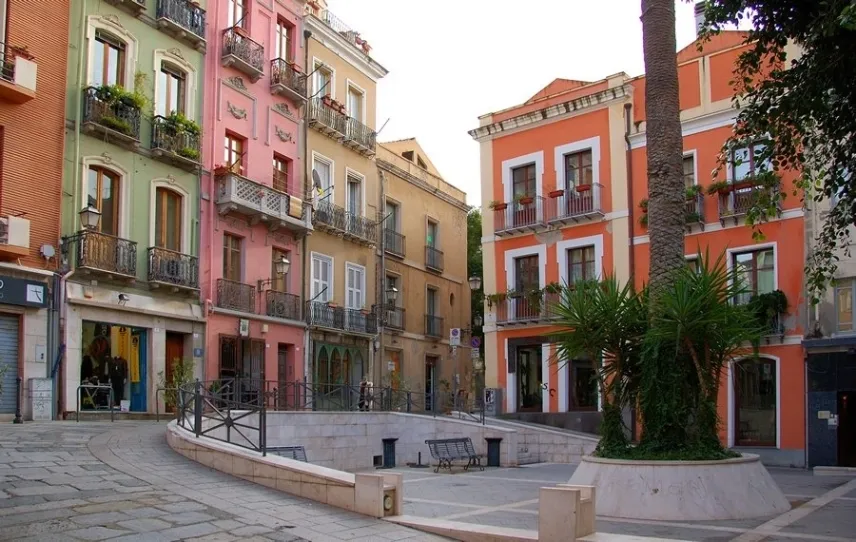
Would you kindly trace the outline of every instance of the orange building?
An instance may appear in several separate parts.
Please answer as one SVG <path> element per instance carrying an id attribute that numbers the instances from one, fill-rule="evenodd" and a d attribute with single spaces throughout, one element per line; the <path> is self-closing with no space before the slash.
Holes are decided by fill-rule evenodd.
<path id="1" fill-rule="evenodd" d="M 520 105 L 480 117 L 480 126 L 469 133 L 480 143 L 483 214 L 484 291 L 488 298 L 485 327 L 486 386 L 503 389 L 503 409 L 517 418 L 593 432 L 599 423 L 599 399 L 589 362 L 582 360 L 558 360 L 545 335 L 555 329 L 550 311 L 551 285 L 610 275 L 640 285 L 647 280 L 649 265 L 646 162 L 645 78 L 619 73 L 594 82 L 558 79 Z M 728 446 L 759 453 L 768 464 L 805 465 L 805 381 L 801 341 L 804 315 L 803 270 L 805 255 L 803 212 L 798 198 L 788 197 L 777 215 L 763 230 L 767 239 L 756 243 L 745 221 L 747 205 L 757 187 L 742 180 L 764 167 L 753 160 L 757 144 L 731 149 L 728 167 L 711 178 L 719 154 L 732 129 L 737 113 L 732 104 L 731 73 L 744 36 L 726 31 L 699 50 L 694 42 L 678 53 L 687 204 L 686 255 L 690 265 L 698 253 L 725 254 L 729 267 L 739 270 L 755 295 L 781 290 L 789 302 L 787 310 L 771 322 L 769 334 L 763 339 L 760 359 L 733 360 L 720 396 L 721 437 Z M 726 181 L 720 192 L 708 195 L 707 188 L 715 181 Z M 783 187 L 793 179 L 782 178 Z"/>
<path id="2" fill-rule="evenodd" d="M 0 420 L 15 416 L 17 378 L 23 379 L 20 394 L 24 419 L 32 417 L 28 397 L 41 395 L 28 389 L 30 379 L 50 377 L 56 349 L 57 312 L 48 308 L 59 246 L 64 134 L 65 125 L 64 112 L 69 19 L 69 0 L 46 2 L 31 0 L 0 0 L 0 151 L 0 388 Z M 51 400 L 43 402 L 47 410 L 39 415 L 50 415 Z"/>

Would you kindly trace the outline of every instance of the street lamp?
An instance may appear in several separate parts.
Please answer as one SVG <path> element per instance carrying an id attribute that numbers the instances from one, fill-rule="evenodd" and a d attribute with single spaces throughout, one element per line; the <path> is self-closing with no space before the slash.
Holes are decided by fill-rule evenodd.
<path id="1" fill-rule="evenodd" d="M 274 263 L 274 271 L 278 278 L 280 278 L 287 274 L 290 268 L 290 262 L 287 258 L 283 256 L 282 258 Z M 258 292 L 261 293 L 264 287 L 272 284 L 275 279 L 274 278 L 270 278 L 265 280 L 258 280 Z"/>
<path id="2" fill-rule="evenodd" d="M 98 226 L 102 213 L 96 208 L 90 205 L 80 210 L 79 213 L 79 217 L 84 228 L 88 230 L 93 230 Z"/>
<path id="3" fill-rule="evenodd" d="M 386 290 L 387 302 L 388 305 L 394 307 L 396 303 L 398 295 L 398 288 L 392 287 Z"/>
<path id="4" fill-rule="evenodd" d="M 477 276 L 473 276 L 469 277 L 468 282 L 471 289 L 472 290 L 477 290 L 481 289 L 482 281 L 481 277 Z"/>

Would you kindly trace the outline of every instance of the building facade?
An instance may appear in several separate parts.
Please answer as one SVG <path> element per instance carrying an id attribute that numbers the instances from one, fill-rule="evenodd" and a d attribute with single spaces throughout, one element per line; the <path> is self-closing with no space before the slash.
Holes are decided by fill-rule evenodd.
<path id="1" fill-rule="evenodd" d="M 65 151 L 62 193 L 63 340 L 66 357 L 61 369 L 62 411 L 107 408 L 111 405 L 132 411 L 155 412 L 160 384 L 171 379 L 179 364 L 194 364 L 198 376 L 204 344 L 205 315 L 199 302 L 199 168 L 202 150 L 199 123 L 202 111 L 202 77 L 206 46 L 206 14 L 203 6 L 183 0 L 131 1 L 72 0 L 68 49 Z M 109 388 L 112 394 L 78 386 L 97 385 Z"/>
<path id="2" fill-rule="evenodd" d="M 480 143 L 484 216 L 483 227 L 486 306 L 486 360 L 486 386 L 504 388 L 504 410 L 515 413 L 556 413 L 567 427 L 594 431 L 599 423 L 599 399 L 587 360 L 558 360 L 545 335 L 554 329 L 549 305 L 556 300 L 551 286 L 612 274 L 621 282 L 632 280 L 639 287 L 648 279 L 649 259 L 646 206 L 647 201 L 644 76 L 632 78 L 620 73 L 592 83 L 558 79 L 523 104 L 479 118 L 481 126 L 470 133 Z M 758 143 L 730 150 L 728 166 L 711 178 L 720 150 L 732 131 L 736 113 L 731 104 L 733 91 L 729 84 L 743 35 L 727 31 L 706 44 L 700 53 L 695 42 L 678 53 L 687 204 L 686 254 L 689 266 L 700 252 L 726 258 L 727 266 L 743 275 L 751 292 L 739 303 L 764 293 L 782 297 L 787 301 L 761 343 L 760 358 L 734 360 L 729 364 L 719 400 L 722 440 L 730 447 L 759 454 L 771 465 L 805 465 L 805 375 L 801 342 L 805 321 L 803 282 L 805 220 L 798 198 L 789 198 L 763 229 L 766 241 L 753 242 L 751 228 L 745 225 L 746 210 L 755 192 L 764 189 L 748 179 L 766 168 L 752 159 Z M 789 186 L 792 178 L 782 177 L 780 186 Z M 707 195 L 715 179 L 719 190 Z"/>
<path id="3" fill-rule="evenodd" d="M 1 0 L 0 5 L 0 40 L 4 53 L 0 69 L 0 224 L 0 373 L 0 420 L 14 418 L 16 411 L 17 378 L 23 379 L 20 394 L 24 419 L 32 419 L 30 379 L 51 378 L 58 345 L 58 303 L 54 300 L 60 228 L 60 203 L 64 130 L 65 82 L 69 8 L 66 0 L 50 6 L 19 0 Z M 50 400 L 44 404 L 45 411 L 35 414 L 40 418 L 51 415 Z M 54 28 L 54 32 L 41 32 L 46 27 Z"/>
<path id="4" fill-rule="evenodd" d="M 242 0 L 211 0 L 208 4 L 208 28 L 209 52 L 206 63 L 202 197 L 202 293 L 208 316 L 204 378 L 208 381 L 242 378 L 248 383 L 250 394 L 303 378 L 303 264 L 306 237 L 313 231 L 310 205 L 305 196 L 301 112 L 306 100 L 306 77 L 304 73 L 303 3 L 299 1 L 269 2 Z"/>
<path id="5" fill-rule="evenodd" d="M 431 408 L 431 398 L 440 395 L 446 398 L 458 390 L 469 391 L 474 383 L 470 352 L 471 320 L 470 288 L 468 283 L 466 250 L 460 250 L 461 242 L 467 238 L 467 206 L 465 193 L 444 181 L 417 141 L 413 138 L 378 145 L 376 160 L 380 172 L 384 206 L 381 233 L 383 281 L 382 304 L 375 313 L 381 316 L 383 361 L 375 381 L 383 385 L 414 392 L 418 404 L 424 395 L 427 403 L 415 407 Z M 454 329 L 463 330 L 458 336 L 460 344 L 452 349 L 450 332 Z"/>
<path id="6" fill-rule="evenodd" d="M 326 1 L 307 3 L 305 21 L 307 32 L 307 72 L 312 74 L 306 115 L 307 131 L 306 162 L 314 193 L 314 234 L 308 238 L 305 266 L 307 277 L 306 321 L 309 325 L 304 362 L 306 379 L 320 385 L 359 385 L 363 377 L 374 382 L 380 364 L 375 362 L 379 347 L 379 321 L 372 307 L 378 303 L 377 248 L 379 244 L 379 214 L 383 207 L 376 163 L 376 84 L 388 72 L 370 55 L 370 45 L 326 8 Z M 357 402 L 349 395 L 343 400 Z"/>

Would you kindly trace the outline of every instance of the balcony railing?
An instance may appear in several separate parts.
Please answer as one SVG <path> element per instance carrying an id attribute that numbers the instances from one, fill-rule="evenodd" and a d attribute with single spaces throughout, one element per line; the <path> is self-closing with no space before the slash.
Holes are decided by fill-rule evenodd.
<path id="1" fill-rule="evenodd" d="M 342 235 L 351 240 L 371 246 L 377 245 L 377 224 L 368 218 L 348 212 L 343 208 L 324 200 L 318 204 L 313 215 L 315 226 L 319 229 Z"/>
<path id="2" fill-rule="evenodd" d="M 704 228 L 704 195 L 700 193 L 687 200 L 686 205 L 686 222 L 688 227 L 699 224 Z"/>
<path id="3" fill-rule="evenodd" d="M 83 91 L 83 117 L 82 121 L 84 129 L 90 131 L 99 131 L 115 142 L 138 144 L 140 139 L 141 110 L 137 106 L 119 101 L 110 103 L 101 88 L 89 87 Z"/>
<path id="4" fill-rule="evenodd" d="M 549 198 L 543 203 L 546 207 L 546 223 L 565 223 L 578 222 L 596 217 L 603 216 L 602 196 L 602 184 L 591 184 L 575 189 L 562 191 L 561 195 Z M 519 217 L 525 220 L 537 219 L 537 212 L 532 216 L 526 216 L 525 212 Z M 517 217 L 512 215 L 512 219 Z"/>
<path id="5" fill-rule="evenodd" d="M 157 247 L 149 247 L 148 252 L 148 281 L 156 285 L 162 284 L 177 288 L 195 290 L 199 289 L 199 269 L 198 258 L 175 251 Z"/>
<path id="6" fill-rule="evenodd" d="M 344 143 L 357 151 L 367 155 L 374 155 L 376 147 L 376 132 L 367 126 L 353 118 L 348 117 L 347 122 Z"/>
<path id="7" fill-rule="evenodd" d="M 0 41 L 0 99 L 12 103 L 19 104 L 24 103 L 34 98 L 36 93 L 37 65 L 25 48 L 19 48 Z"/>
<path id="8" fill-rule="evenodd" d="M 275 168 L 274 167 L 272 175 L 273 182 L 272 183 L 274 190 L 293 196 L 302 200 L 308 200 L 309 198 L 303 189 L 303 186 L 295 179 L 291 177 L 285 172 Z"/>
<path id="9" fill-rule="evenodd" d="M 313 216 L 314 224 L 317 228 L 327 230 L 343 232 L 346 228 L 345 209 L 332 203 L 327 200 L 323 200 L 318 204 Z"/>
<path id="10" fill-rule="evenodd" d="M 263 46 L 249 38 L 243 28 L 235 27 L 224 30 L 223 38 L 222 65 L 231 66 L 249 76 L 254 83 L 263 76 L 264 60 L 264 50 Z"/>
<path id="11" fill-rule="evenodd" d="M 495 233 L 500 236 L 527 231 L 534 231 L 545 226 L 545 205 L 544 198 L 539 195 L 506 203 L 494 210 Z"/>
<path id="12" fill-rule="evenodd" d="M 218 173 L 217 203 L 222 213 L 233 211 L 252 217 L 256 217 L 274 229 L 281 226 L 302 233 L 312 230 L 307 210 L 309 204 L 301 199 L 279 191 L 241 176 L 233 172 L 226 170 Z"/>
<path id="13" fill-rule="evenodd" d="M 162 116 L 155 116 L 152 120 L 153 125 L 151 146 L 153 155 L 164 159 L 186 169 L 194 169 L 198 166 L 201 154 L 201 135 L 188 132 L 176 130 L 175 126 Z"/>
<path id="14" fill-rule="evenodd" d="M 307 101 L 307 76 L 296 69 L 294 65 L 281 58 L 278 58 L 271 61 L 271 92 L 284 95 L 289 98 L 299 103 Z"/>
<path id="15" fill-rule="evenodd" d="M 157 21 L 160 28 L 168 29 L 182 39 L 187 39 L 192 45 L 204 48 L 205 42 L 206 12 L 201 7 L 186 0 L 157 0 Z"/>
<path id="16" fill-rule="evenodd" d="M 345 223 L 346 227 L 345 232 L 346 236 L 351 236 L 354 240 L 371 245 L 376 245 L 377 241 L 377 223 L 370 219 L 355 213 L 345 212 Z"/>
<path id="17" fill-rule="evenodd" d="M 384 248 L 387 253 L 402 258 L 405 256 L 405 243 L 406 239 L 405 236 L 392 229 L 384 228 Z"/>
<path id="18" fill-rule="evenodd" d="M 300 297 L 296 295 L 272 290 L 268 290 L 265 294 L 265 303 L 267 316 L 298 321 L 301 320 L 301 309 L 302 305 Z"/>
<path id="19" fill-rule="evenodd" d="M 431 246 L 425 246 L 425 266 L 430 270 L 438 271 L 442 272 L 444 268 L 444 253 L 441 251 Z"/>
<path id="20" fill-rule="evenodd" d="M 100 272 L 110 275 L 118 275 L 130 278 L 136 278 L 137 254 L 137 246 L 136 242 L 92 230 L 85 230 L 78 233 L 76 237 L 76 259 L 78 268 Z"/>
<path id="21" fill-rule="evenodd" d="M 554 319 L 557 315 L 553 309 L 560 300 L 560 293 L 537 292 L 529 294 L 511 295 L 496 304 L 496 325 L 521 324 L 534 323 Z"/>
<path id="22" fill-rule="evenodd" d="M 360 33 L 352 29 L 339 19 L 329 10 L 323 10 L 316 15 L 330 28 L 359 50 L 368 55 L 371 49 L 366 41 L 360 37 Z"/>
<path id="23" fill-rule="evenodd" d="M 435 315 L 427 314 L 425 316 L 425 335 L 432 338 L 442 338 L 444 331 L 444 319 Z"/>
<path id="24" fill-rule="evenodd" d="M 406 325 L 405 310 L 403 307 L 398 307 L 390 305 L 375 305 L 373 308 L 374 313 L 380 315 L 384 326 L 392 330 L 403 331 Z"/>
<path id="25" fill-rule="evenodd" d="M 218 307 L 239 312 L 251 314 L 256 313 L 256 288 L 251 285 L 225 279 L 217 279 L 217 296 L 216 303 Z"/>
<path id="26" fill-rule="evenodd" d="M 733 218 L 736 225 L 739 218 L 745 216 L 759 198 L 765 196 L 764 192 L 772 190 L 778 190 L 778 188 L 770 188 L 760 185 L 740 187 L 739 183 L 727 193 L 719 195 L 719 210 L 720 220 L 723 225 L 727 218 Z M 778 211 L 781 212 L 780 203 L 778 201 Z"/>
<path id="27" fill-rule="evenodd" d="M 321 327 L 363 334 L 376 334 L 378 329 L 377 322 L 377 315 L 373 312 L 355 309 L 351 309 L 335 306 L 322 302 L 308 302 L 307 307 L 307 323 L 311 326 Z"/>
<path id="28" fill-rule="evenodd" d="M 362 154 L 369 156 L 374 156 L 376 147 L 376 132 L 353 118 L 349 117 L 327 105 L 323 99 L 314 99 L 310 101 L 308 118 L 310 126 L 334 139 L 338 140 Z"/>

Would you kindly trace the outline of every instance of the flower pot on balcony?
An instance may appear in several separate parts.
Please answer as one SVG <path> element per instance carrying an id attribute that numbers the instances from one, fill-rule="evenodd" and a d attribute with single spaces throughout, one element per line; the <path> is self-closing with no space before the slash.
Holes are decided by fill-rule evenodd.
<path id="1" fill-rule="evenodd" d="M 328 95 L 324 95 L 321 100 L 324 105 L 328 107 L 332 107 L 333 102 L 332 98 Z"/>
<path id="2" fill-rule="evenodd" d="M 214 176 L 217 177 L 226 175 L 229 171 L 229 168 L 225 166 L 221 165 L 216 165 L 213 171 Z"/>
<path id="3" fill-rule="evenodd" d="M 245 38 L 249 38 L 249 32 L 244 28 L 240 26 L 235 26 L 234 28 L 233 26 L 234 33 Z"/>
<path id="4" fill-rule="evenodd" d="M 507 203 L 497 203 L 491 207 L 493 208 L 493 209 L 498 211 L 502 211 L 506 209 L 507 209 L 508 205 Z"/>
<path id="5" fill-rule="evenodd" d="M 575 187 L 575 190 L 579 193 L 587 192 L 591 190 L 591 185 L 579 185 Z"/>
<path id="6" fill-rule="evenodd" d="M 551 198 L 556 198 L 560 197 L 564 194 L 564 190 L 559 189 L 548 192 L 548 196 Z"/>
<path id="7" fill-rule="evenodd" d="M 518 199 L 519 204 L 523 205 L 527 205 L 532 203 L 534 200 L 534 198 L 530 196 L 525 196 L 527 197 L 522 197 Z"/>

